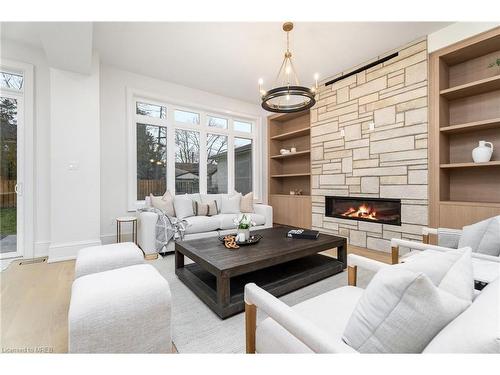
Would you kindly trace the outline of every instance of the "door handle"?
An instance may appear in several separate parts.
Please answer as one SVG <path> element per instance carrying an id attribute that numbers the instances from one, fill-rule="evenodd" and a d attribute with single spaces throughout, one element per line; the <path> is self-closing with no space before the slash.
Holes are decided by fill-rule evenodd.
<path id="1" fill-rule="evenodd" d="M 15 185 L 15 193 L 20 196 L 22 196 L 22 185 L 23 184 L 19 183 Z"/>

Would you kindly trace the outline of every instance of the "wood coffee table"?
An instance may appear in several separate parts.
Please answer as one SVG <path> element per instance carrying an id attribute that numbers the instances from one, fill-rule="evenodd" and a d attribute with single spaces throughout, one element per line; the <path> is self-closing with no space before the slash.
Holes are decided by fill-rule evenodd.
<path id="1" fill-rule="evenodd" d="M 226 249 L 216 237 L 212 238 L 175 242 L 175 271 L 177 276 L 206 304 L 220 317 L 224 319 L 244 310 L 244 285 L 253 282 L 277 297 L 343 271 L 346 267 L 346 251 L 347 243 L 346 238 L 322 234 L 315 240 L 285 238 L 291 227 L 276 227 L 253 232 L 263 236 L 259 243 L 251 246 L 243 246 L 235 250 Z M 317 253 L 337 247 L 337 259 Z M 184 260 L 185 255 L 195 263 L 185 265 Z"/>

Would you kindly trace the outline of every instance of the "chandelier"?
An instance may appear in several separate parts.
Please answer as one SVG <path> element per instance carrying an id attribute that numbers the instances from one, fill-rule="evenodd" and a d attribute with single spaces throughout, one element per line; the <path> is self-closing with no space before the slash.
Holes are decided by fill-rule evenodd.
<path id="1" fill-rule="evenodd" d="M 276 77 L 273 88 L 267 91 L 263 90 L 263 80 L 259 78 L 259 89 L 263 108 L 268 111 L 278 113 L 290 113 L 299 112 L 311 108 L 316 103 L 315 96 L 318 85 L 318 74 L 314 75 L 315 82 L 315 86 L 311 88 L 305 87 L 300 85 L 292 60 L 292 54 L 289 48 L 289 33 L 293 28 L 293 22 L 287 22 L 283 24 L 283 31 L 285 31 L 287 40 L 286 45 L 286 50 L 283 61 Z"/>

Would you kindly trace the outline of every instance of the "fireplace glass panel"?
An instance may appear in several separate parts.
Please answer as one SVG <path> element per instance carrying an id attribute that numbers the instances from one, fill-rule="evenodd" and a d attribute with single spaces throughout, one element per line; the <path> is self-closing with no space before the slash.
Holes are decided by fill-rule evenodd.
<path id="1" fill-rule="evenodd" d="M 375 222 L 394 225 L 401 225 L 401 201 L 397 199 L 367 198 L 359 197 L 343 197 L 327 196 L 325 199 L 325 210 L 326 216 L 330 217 L 371 222 Z"/>

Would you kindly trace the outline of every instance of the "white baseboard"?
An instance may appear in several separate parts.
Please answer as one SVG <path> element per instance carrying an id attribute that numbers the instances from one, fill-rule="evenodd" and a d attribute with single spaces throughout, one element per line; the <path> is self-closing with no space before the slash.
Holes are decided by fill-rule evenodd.
<path id="1" fill-rule="evenodd" d="M 86 247 L 94 246 L 98 246 L 102 245 L 101 240 L 89 240 L 87 241 L 83 241 L 53 244 L 50 245 L 48 251 L 48 263 L 50 263 L 69 260 L 76 259 L 79 250 Z"/>
<path id="2" fill-rule="evenodd" d="M 16 257 L 14 258 L 8 258 L 0 259 L 0 272 L 6 270 L 12 262 L 22 260 L 22 258 L 20 257 Z"/>
<path id="3" fill-rule="evenodd" d="M 50 243 L 49 241 L 40 241 L 34 243 L 34 257 L 37 258 L 44 257 L 49 255 L 49 251 Z"/>
<path id="4" fill-rule="evenodd" d="M 112 234 L 104 234 L 100 236 L 102 244 L 109 244 L 116 243 L 116 233 Z M 122 242 L 127 241 L 132 241 L 132 233 L 130 232 L 125 232 L 121 234 L 122 240 Z"/>

